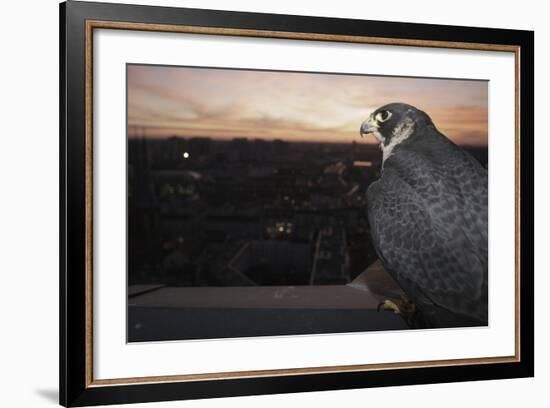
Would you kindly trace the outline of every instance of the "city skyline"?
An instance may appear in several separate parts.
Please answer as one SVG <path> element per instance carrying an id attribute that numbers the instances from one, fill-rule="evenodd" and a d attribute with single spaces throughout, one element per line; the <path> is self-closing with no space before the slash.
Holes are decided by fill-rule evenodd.
<path id="1" fill-rule="evenodd" d="M 336 74 L 181 67 L 146 65 L 128 65 L 128 137 L 164 138 L 174 136 L 187 137 L 207 137 L 220 140 L 228 140 L 239 137 L 270 140 L 279 139 L 288 141 L 342 143 L 360 142 L 359 125 L 370 113 L 382 105 L 397 101 L 409 103 L 427 112 L 439 129 L 457 144 L 487 146 L 488 122 L 488 83 L 484 81 L 416 78 Z M 375 143 L 374 138 L 367 137 L 362 143 Z"/>

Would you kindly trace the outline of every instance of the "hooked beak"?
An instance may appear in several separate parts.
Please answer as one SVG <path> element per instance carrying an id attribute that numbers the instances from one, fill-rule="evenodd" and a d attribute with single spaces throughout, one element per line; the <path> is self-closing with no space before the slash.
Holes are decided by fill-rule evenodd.
<path id="1" fill-rule="evenodd" d="M 369 118 L 362 123 L 360 128 L 360 132 L 361 138 L 362 136 L 367 134 L 372 133 L 377 130 L 379 126 L 378 125 L 371 115 L 370 114 Z"/>

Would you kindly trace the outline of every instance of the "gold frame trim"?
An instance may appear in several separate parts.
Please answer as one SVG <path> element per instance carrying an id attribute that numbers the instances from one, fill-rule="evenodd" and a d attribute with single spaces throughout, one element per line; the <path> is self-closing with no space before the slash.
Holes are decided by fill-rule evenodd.
<path id="1" fill-rule="evenodd" d="M 86 321 L 85 372 L 85 388 L 121 385 L 217 380 L 245 378 L 300 375 L 311 374 L 433 367 L 481 364 L 512 363 L 521 361 L 520 350 L 520 187 L 520 46 L 509 45 L 386 38 L 380 37 L 340 35 L 260 30 L 189 26 L 94 20 L 87 20 L 85 27 L 86 60 L 85 65 L 85 101 L 86 105 L 85 120 L 85 248 Z M 350 43 L 361 43 L 402 46 L 441 48 L 505 52 L 513 52 L 515 56 L 515 355 L 509 356 L 385 363 L 279 369 L 207 373 L 163 376 L 93 379 L 93 33 L 93 29 L 113 29 L 213 35 L 324 41 Z"/>

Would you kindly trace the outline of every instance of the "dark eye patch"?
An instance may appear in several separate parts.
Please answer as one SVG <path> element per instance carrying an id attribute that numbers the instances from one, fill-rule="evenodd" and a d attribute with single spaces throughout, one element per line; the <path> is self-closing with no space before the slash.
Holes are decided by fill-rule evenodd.
<path id="1" fill-rule="evenodd" d="M 383 111 L 380 113 L 380 117 L 382 121 L 384 121 L 388 120 L 390 116 L 390 112 L 388 111 Z"/>

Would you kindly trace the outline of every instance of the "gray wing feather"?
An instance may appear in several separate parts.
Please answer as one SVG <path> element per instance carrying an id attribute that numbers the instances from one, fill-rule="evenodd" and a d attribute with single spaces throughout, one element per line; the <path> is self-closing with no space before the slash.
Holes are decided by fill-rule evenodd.
<path id="1" fill-rule="evenodd" d="M 452 144 L 442 144 L 436 156 L 427 158 L 425 152 L 403 150 L 388 159 L 381 179 L 370 186 L 367 194 L 368 216 L 374 244 L 384 265 L 418 306 L 434 305 L 455 313 L 483 322 L 487 321 L 487 183 L 486 171 L 475 160 Z"/>

